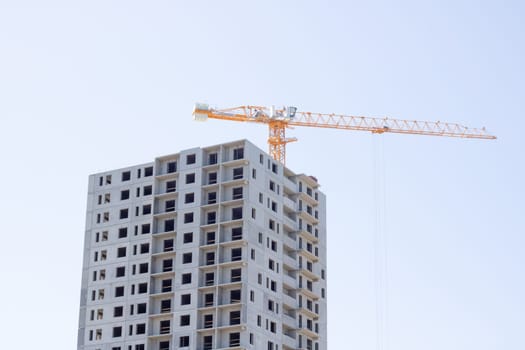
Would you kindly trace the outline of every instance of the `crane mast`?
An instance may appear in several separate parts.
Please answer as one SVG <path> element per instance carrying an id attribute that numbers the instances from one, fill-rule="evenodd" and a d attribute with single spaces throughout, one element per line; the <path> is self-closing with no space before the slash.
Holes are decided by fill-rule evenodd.
<path id="1" fill-rule="evenodd" d="M 209 118 L 243 122 L 249 122 L 267 124 L 269 128 L 268 142 L 269 146 L 269 154 L 276 160 L 284 164 L 286 159 L 286 143 L 297 141 L 297 138 L 286 138 L 286 129 L 295 126 L 341 129 L 347 130 L 366 131 L 377 134 L 388 133 L 413 134 L 432 136 L 439 136 L 484 139 L 496 139 L 483 128 L 470 128 L 456 123 L 423 121 L 359 116 L 305 112 L 300 112 L 294 107 L 284 107 L 279 109 L 256 106 L 242 106 L 224 109 L 213 109 L 206 104 L 196 103 L 193 112 L 194 119 L 198 121 L 204 121 Z"/>

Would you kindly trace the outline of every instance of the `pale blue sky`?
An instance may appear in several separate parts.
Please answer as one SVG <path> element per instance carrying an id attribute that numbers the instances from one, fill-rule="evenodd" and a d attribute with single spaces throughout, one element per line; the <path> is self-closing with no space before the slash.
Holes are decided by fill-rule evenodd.
<path id="1" fill-rule="evenodd" d="M 460 122 L 473 127 L 485 126 L 499 138 L 495 141 L 468 140 L 384 134 L 385 199 L 385 229 L 388 245 L 388 350 L 525 349 L 525 223 L 524 111 L 525 7 L 518 1 L 110 1 L 0 1 L 0 127 L 2 244 L 0 271 L 2 278 L 0 332 L 3 349 L 74 349 L 76 345 L 87 179 L 90 173 L 141 163 L 179 150 L 246 138 L 266 150 L 266 127 L 215 121 L 196 123 L 191 120 L 192 103 L 201 100 L 223 108 L 239 105 L 294 105 L 306 111 Z M 375 349 L 374 258 L 374 166 L 373 137 L 366 133 L 297 128 L 288 132 L 300 141 L 288 146 L 288 164 L 294 171 L 317 175 L 328 200 L 329 298 L 329 349 Z"/>

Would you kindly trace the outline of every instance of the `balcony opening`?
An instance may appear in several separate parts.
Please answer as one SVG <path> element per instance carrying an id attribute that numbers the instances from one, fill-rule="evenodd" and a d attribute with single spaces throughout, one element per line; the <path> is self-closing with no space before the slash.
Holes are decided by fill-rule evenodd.
<path id="1" fill-rule="evenodd" d="M 212 293 L 207 293 L 209 294 L 205 294 L 204 301 L 204 306 L 213 306 L 214 304 L 214 294 Z"/>
<path id="2" fill-rule="evenodd" d="M 206 223 L 209 224 L 215 224 L 216 222 L 216 212 L 208 212 L 207 214 L 207 218 Z"/>
<path id="3" fill-rule="evenodd" d="M 238 261 L 242 260 L 242 248 L 232 248 L 231 253 L 231 261 Z"/>
<path id="4" fill-rule="evenodd" d="M 236 228 L 232 228 L 232 241 L 239 240 L 243 239 L 242 238 L 242 227 L 234 227 Z"/>
<path id="5" fill-rule="evenodd" d="M 163 313 L 167 313 L 171 312 L 171 299 L 164 299 L 166 300 L 162 300 L 161 303 L 160 312 Z"/>
<path id="6" fill-rule="evenodd" d="M 166 192 L 168 193 L 175 192 L 176 190 L 176 181 L 174 180 L 172 181 L 170 181 L 166 182 Z"/>
<path id="7" fill-rule="evenodd" d="M 236 332 L 237 333 L 230 333 L 229 336 L 229 346 L 232 347 L 236 347 L 240 346 L 240 333 Z"/>
<path id="8" fill-rule="evenodd" d="M 208 174 L 208 183 L 209 185 L 214 184 L 218 183 L 217 182 L 217 174 L 216 172 L 212 172 Z"/>
<path id="9" fill-rule="evenodd" d="M 206 244 L 215 244 L 216 242 L 216 235 L 214 231 L 211 231 L 206 233 Z"/>
<path id="10" fill-rule="evenodd" d="M 232 189 L 232 199 L 234 200 L 238 199 L 242 199 L 243 197 L 243 188 L 241 187 L 237 187 Z"/>
<path id="11" fill-rule="evenodd" d="M 231 290 L 230 293 L 230 303 L 232 304 L 236 303 L 240 303 L 241 301 L 241 290 Z"/>
<path id="12" fill-rule="evenodd" d="M 177 163 L 176 161 L 172 161 L 167 163 L 167 173 L 173 173 L 177 171 Z"/>
<path id="13" fill-rule="evenodd" d="M 167 292 L 171 292 L 172 290 L 172 280 L 170 279 L 164 279 L 166 280 L 162 280 L 162 283 L 161 292 L 165 293 Z"/>
<path id="14" fill-rule="evenodd" d="M 173 270 L 173 260 L 171 259 L 165 259 L 167 260 L 163 260 L 162 265 L 162 271 L 164 272 L 168 272 Z"/>
<path id="15" fill-rule="evenodd" d="M 164 221 L 164 232 L 169 232 L 174 231 L 175 227 L 175 220 L 173 219 L 169 219 Z"/>
<path id="16" fill-rule="evenodd" d="M 204 328 L 213 328 L 213 314 L 207 314 L 205 315 L 204 316 Z"/>
<path id="17" fill-rule="evenodd" d="M 217 193 L 215 192 L 210 192 L 209 191 L 208 196 L 207 204 L 215 204 L 217 201 Z"/>
<path id="18" fill-rule="evenodd" d="M 203 339 L 203 350 L 211 350 L 213 346 L 213 337 L 211 336 L 204 336 Z"/>
<path id="19" fill-rule="evenodd" d="M 233 150 L 233 159 L 236 160 L 244 158 L 244 148 L 237 148 Z"/>
<path id="20" fill-rule="evenodd" d="M 242 274 L 241 269 L 232 269 L 231 272 L 231 281 L 232 283 L 236 282 L 240 282 L 242 277 L 241 272 Z"/>
<path id="21" fill-rule="evenodd" d="M 160 334 L 169 334 L 170 332 L 171 327 L 170 326 L 170 320 L 164 320 L 160 321 Z"/>
<path id="22" fill-rule="evenodd" d="M 215 264 L 215 252 L 207 252 L 206 255 L 206 265 L 211 265 Z"/>
<path id="23" fill-rule="evenodd" d="M 242 207 L 238 207 L 236 208 L 232 208 L 231 214 L 232 216 L 232 220 L 235 220 L 242 219 L 243 215 L 243 209 Z"/>
<path id="24" fill-rule="evenodd" d="M 218 160 L 218 154 L 216 153 L 212 153 L 208 155 L 208 165 L 212 165 L 217 164 Z"/>
<path id="25" fill-rule="evenodd" d="M 241 167 L 239 168 L 234 168 L 233 171 L 233 178 L 234 180 L 238 179 L 242 179 L 243 177 L 243 168 Z"/>
<path id="26" fill-rule="evenodd" d="M 212 272 L 210 272 L 205 274 L 205 285 L 208 286 L 214 285 L 215 278 L 214 280 L 214 278 L 215 274 Z"/>
<path id="27" fill-rule="evenodd" d="M 229 319 L 230 325 L 237 325 L 241 323 L 241 312 L 240 310 L 238 311 L 234 311 L 230 312 Z"/>
<path id="28" fill-rule="evenodd" d="M 169 200 L 165 202 L 165 210 L 166 212 L 170 212 L 175 211 L 175 200 Z"/>
<path id="29" fill-rule="evenodd" d="M 172 239 L 167 239 L 163 241 L 163 251 L 166 252 L 173 251 L 174 247 L 174 240 Z"/>

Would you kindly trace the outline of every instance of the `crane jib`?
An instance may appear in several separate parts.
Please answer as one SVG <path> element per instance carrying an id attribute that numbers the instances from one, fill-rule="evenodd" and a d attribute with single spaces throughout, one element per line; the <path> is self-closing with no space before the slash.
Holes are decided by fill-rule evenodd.
<path id="1" fill-rule="evenodd" d="M 280 109 L 257 106 L 242 106 L 225 109 L 210 108 L 208 104 L 196 103 L 193 112 L 194 121 L 204 121 L 209 118 L 236 121 L 263 123 L 269 125 L 269 152 L 275 160 L 285 164 L 285 149 L 286 143 L 293 142 L 296 138 L 286 138 L 285 133 L 286 128 L 293 126 L 340 129 L 344 130 L 367 131 L 375 134 L 392 133 L 480 139 L 497 139 L 494 135 L 489 134 L 484 128 L 470 128 L 454 123 L 422 121 L 410 120 L 329 114 L 306 112 L 299 112 L 296 107 L 284 107 Z"/>

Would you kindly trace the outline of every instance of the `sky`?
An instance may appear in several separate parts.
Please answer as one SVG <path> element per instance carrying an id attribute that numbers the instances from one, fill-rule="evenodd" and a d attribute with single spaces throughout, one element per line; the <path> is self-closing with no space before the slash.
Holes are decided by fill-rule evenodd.
<path id="1" fill-rule="evenodd" d="M 266 150 L 266 126 L 221 121 L 193 122 L 191 112 L 195 101 L 222 108 L 244 105 L 293 105 L 301 111 L 454 122 L 473 127 L 485 127 L 499 139 L 491 141 L 408 135 L 382 135 L 326 129 L 296 128 L 287 132 L 300 140 L 287 146 L 287 165 L 296 172 L 316 175 L 328 199 L 328 349 L 378 350 L 377 339 L 383 339 L 385 350 L 525 349 L 525 214 L 524 117 L 525 7 L 521 1 L 408 1 L 104 1 L 50 1 L 0 0 L 0 124 L 2 251 L 0 255 L 1 299 L 0 336 L 3 348 L 74 350 L 76 346 L 88 174 L 151 161 L 155 157 L 198 146 L 205 146 L 245 138 Z M 377 333 L 376 254 L 386 262 L 380 270 L 384 332 Z"/>

